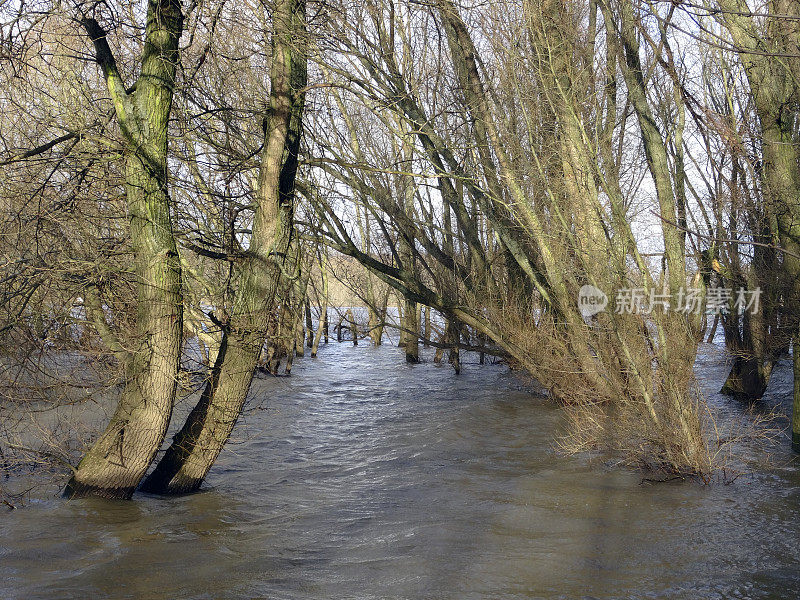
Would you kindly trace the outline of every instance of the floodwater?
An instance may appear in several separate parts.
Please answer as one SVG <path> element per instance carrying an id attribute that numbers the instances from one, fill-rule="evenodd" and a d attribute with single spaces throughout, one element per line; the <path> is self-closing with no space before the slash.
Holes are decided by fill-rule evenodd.
<path id="1" fill-rule="evenodd" d="M 201 493 L 171 499 L 137 494 L 133 501 L 66 500 L 46 495 L 20 509 L 0 512 L 0 596 L 4 599 L 68 598 L 355 599 L 668 598 L 703 599 L 800 598 L 800 470 L 785 445 L 766 462 L 754 450 L 747 473 L 730 485 L 678 481 L 656 484 L 643 482 L 643 474 L 608 465 L 601 459 L 559 456 L 552 443 L 563 425 L 560 413 L 503 366 L 468 363 L 457 377 L 448 366 L 405 365 L 400 349 L 330 343 L 316 359 L 296 359 L 292 377 L 260 379 L 254 383 L 249 408 Z M 719 387 L 725 372 L 719 353 L 706 346 L 697 366 L 709 390 Z M 779 370 L 770 402 L 785 405 L 790 395 L 791 376 Z M 727 399 L 711 396 L 723 415 L 740 413 Z"/>

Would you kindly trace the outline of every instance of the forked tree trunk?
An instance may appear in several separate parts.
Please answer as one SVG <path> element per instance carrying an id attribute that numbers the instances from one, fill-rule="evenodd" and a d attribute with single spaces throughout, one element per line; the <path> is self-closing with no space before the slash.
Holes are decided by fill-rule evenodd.
<path id="1" fill-rule="evenodd" d="M 136 332 L 138 345 L 126 363 L 126 383 L 117 407 L 105 431 L 81 460 L 65 491 L 67 497 L 94 495 L 111 498 L 129 498 L 145 474 L 165 436 L 175 398 L 182 332 L 181 270 L 170 215 L 170 200 L 167 193 L 167 134 L 178 56 L 178 42 L 184 25 L 180 2 L 173 0 L 149 0 L 140 75 L 134 92 L 127 93 L 106 38 L 106 33 L 94 19 L 85 19 L 81 22 L 91 38 L 114 104 L 117 120 L 126 139 L 125 191 L 130 217 L 130 233 L 137 290 Z"/>
<path id="2" fill-rule="evenodd" d="M 243 264 L 226 335 L 225 352 L 220 352 L 214 373 L 201 399 L 156 468 L 142 486 L 146 491 L 160 493 L 178 493 L 197 490 L 231 434 L 246 399 L 265 337 L 270 313 L 273 307 L 291 237 L 292 228 L 294 185 L 298 161 L 306 71 L 305 0 L 278 0 L 273 10 L 273 26 L 270 105 L 266 123 L 252 234 L 247 259 Z"/>

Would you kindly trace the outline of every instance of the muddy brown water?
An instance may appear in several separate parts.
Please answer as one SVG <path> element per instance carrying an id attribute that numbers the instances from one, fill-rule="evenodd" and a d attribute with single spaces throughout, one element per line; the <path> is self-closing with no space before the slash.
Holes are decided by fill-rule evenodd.
<path id="1" fill-rule="evenodd" d="M 0 597 L 7 598 L 355 599 L 668 598 L 703 599 L 800 598 L 800 472 L 797 461 L 784 449 L 773 450 L 769 463 L 756 446 L 744 460 L 748 472 L 730 485 L 676 481 L 655 485 L 643 483 L 641 473 L 607 465 L 602 459 L 559 456 L 552 441 L 563 425 L 561 413 L 502 365 L 481 366 L 470 358 L 461 375 L 433 364 L 405 365 L 400 349 L 332 343 L 321 349 L 319 359 L 297 359 L 291 378 L 261 379 L 254 384 L 248 410 L 201 493 L 171 499 L 138 494 L 130 503 L 87 499 L 68 502 L 45 493 L 21 509 L 0 513 Z M 706 345 L 696 367 L 708 392 L 718 388 L 726 371 L 720 352 Z M 791 391 L 791 374 L 782 366 L 765 403 L 787 410 Z M 713 394 L 709 398 L 723 419 L 742 414 L 730 401 Z"/>

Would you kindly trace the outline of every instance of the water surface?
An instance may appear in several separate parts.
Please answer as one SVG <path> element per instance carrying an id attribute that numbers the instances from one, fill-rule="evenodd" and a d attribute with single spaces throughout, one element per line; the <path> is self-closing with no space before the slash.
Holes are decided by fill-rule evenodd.
<path id="1" fill-rule="evenodd" d="M 500 365 L 466 364 L 461 375 L 433 364 L 405 365 L 401 350 L 333 343 L 321 349 L 319 359 L 297 359 L 291 378 L 258 379 L 254 384 L 248 409 L 201 493 L 172 499 L 138 495 L 130 503 L 42 497 L 22 509 L 0 513 L 0 597 L 7 599 L 70 598 L 470 599 L 553 598 L 796 598 L 800 596 L 800 474 L 792 455 L 780 449 L 767 466 L 756 452 L 750 459 L 755 471 L 726 486 L 680 481 L 654 485 L 642 482 L 643 474 L 604 465 L 603 460 L 558 456 L 552 442 L 562 425 L 561 414 L 529 386 Z M 697 365 L 708 391 L 717 390 L 725 373 L 719 353 L 707 348 Z M 779 372 L 767 403 L 785 408 L 791 393 L 791 373 Z M 727 400 L 712 394 L 712 402 L 725 416 L 742 412 Z"/>

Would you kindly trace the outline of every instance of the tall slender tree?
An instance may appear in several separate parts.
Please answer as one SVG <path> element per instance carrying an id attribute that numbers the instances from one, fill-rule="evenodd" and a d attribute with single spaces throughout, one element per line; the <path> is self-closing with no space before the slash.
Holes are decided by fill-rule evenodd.
<path id="1" fill-rule="evenodd" d="M 168 127 L 179 57 L 178 43 L 183 29 L 183 16 L 180 0 L 148 0 L 144 44 L 140 64 L 141 72 L 134 86 L 126 86 L 108 41 L 106 32 L 95 18 L 85 15 L 80 22 L 94 45 L 95 56 L 104 76 L 117 121 L 125 140 L 125 186 L 137 288 L 136 344 L 126 362 L 125 385 L 117 407 L 106 429 L 80 462 L 65 491 L 68 496 L 95 495 L 112 498 L 129 498 L 144 475 L 163 441 L 170 420 L 176 391 L 182 333 L 181 267 L 172 227 L 167 177 Z"/>

